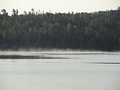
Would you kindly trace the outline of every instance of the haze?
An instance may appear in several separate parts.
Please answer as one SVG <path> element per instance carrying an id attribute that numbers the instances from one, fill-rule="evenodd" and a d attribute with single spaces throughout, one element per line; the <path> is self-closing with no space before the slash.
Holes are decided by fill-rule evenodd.
<path id="1" fill-rule="evenodd" d="M 0 3 L 0 10 L 5 9 L 6 9 L 6 11 L 10 14 L 12 14 L 12 9 L 17 9 L 19 10 L 19 14 L 23 13 L 25 11 L 29 12 L 31 9 L 32 8 L 36 9 L 34 10 L 36 11 L 47 12 L 51 11 L 52 13 L 59 12 L 67 12 L 65 13 L 70 12 L 92 12 L 96 11 L 107 10 L 116 9 L 120 4 L 120 0 L 1 0 Z"/>

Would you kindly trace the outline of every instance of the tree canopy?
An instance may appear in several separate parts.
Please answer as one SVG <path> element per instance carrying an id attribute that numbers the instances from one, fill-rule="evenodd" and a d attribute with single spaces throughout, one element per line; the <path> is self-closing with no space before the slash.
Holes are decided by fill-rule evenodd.
<path id="1" fill-rule="evenodd" d="M 11 49 L 15 50 L 21 48 L 48 48 L 53 48 L 64 49 L 68 48 L 73 49 L 92 50 L 105 50 L 109 51 L 114 50 L 120 50 L 120 10 L 119 8 L 116 10 L 102 11 L 90 13 L 63 13 L 57 13 L 45 12 L 47 13 L 36 12 L 32 7 L 31 12 L 28 12 L 24 11 L 24 14 L 18 14 L 18 10 L 12 9 L 13 13 L 10 17 L 5 9 L 1 10 L 0 19 L 0 49 L 2 50 L 6 49 Z"/>

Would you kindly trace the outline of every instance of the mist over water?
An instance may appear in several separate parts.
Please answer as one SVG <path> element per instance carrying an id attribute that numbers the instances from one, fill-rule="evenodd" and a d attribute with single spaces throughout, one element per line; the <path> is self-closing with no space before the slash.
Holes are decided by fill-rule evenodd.
<path id="1" fill-rule="evenodd" d="M 100 52 L 90 51 L 79 51 L 65 50 L 67 51 L 59 50 L 54 50 L 34 51 L 24 51 L 20 50 L 22 51 L 1 51 L 0 54 L 0 90 L 120 90 L 120 84 L 119 86 L 120 80 L 120 53 L 118 52 L 104 52 L 98 51 Z"/>

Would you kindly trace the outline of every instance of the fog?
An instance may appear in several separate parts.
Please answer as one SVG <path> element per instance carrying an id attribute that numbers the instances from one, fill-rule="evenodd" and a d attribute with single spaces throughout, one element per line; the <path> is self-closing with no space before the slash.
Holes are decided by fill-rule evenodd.
<path id="1" fill-rule="evenodd" d="M 17 60 L 20 59 L 29 59 L 27 60 L 35 59 L 47 59 L 47 61 L 50 61 L 54 59 L 56 63 L 56 59 L 61 59 L 60 62 L 63 63 L 61 62 L 66 63 L 64 62 L 71 63 L 80 63 L 95 64 L 120 64 L 120 59 L 119 61 L 120 56 L 120 52 L 107 52 L 103 51 L 105 52 L 101 51 L 88 51 L 72 50 L 68 49 L 64 50 L 51 49 L 47 50 L 32 50 L 34 49 L 28 50 L 22 50 L 22 49 L 18 51 L 10 51 L 12 50 L 6 51 L 0 51 L 0 59 L 8 60 L 9 59 Z M 47 62 L 45 60 L 43 61 Z M 70 60 L 69 61 L 69 62 L 66 61 Z M 59 62 L 58 60 L 57 64 Z M 73 61 L 70 61 L 71 60 Z"/>
<path id="2" fill-rule="evenodd" d="M 29 55 L 27 54 L 31 55 L 44 54 L 62 54 L 64 55 L 69 54 L 67 55 L 72 54 L 70 55 L 74 54 L 76 55 L 76 54 L 80 55 L 78 54 L 84 54 L 82 55 L 87 54 L 111 54 L 109 55 L 113 54 L 116 55 L 116 54 L 120 55 L 120 51 L 114 51 L 110 52 L 106 51 L 101 51 L 87 50 L 79 50 L 65 49 L 20 49 L 15 51 L 13 50 L 5 50 L 1 51 L 3 50 L 0 51 L 0 55 L 4 54 L 2 55 L 6 54 L 7 55 L 12 55 L 12 54 L 17 55 L 21 54 L 19 55 Z"/>

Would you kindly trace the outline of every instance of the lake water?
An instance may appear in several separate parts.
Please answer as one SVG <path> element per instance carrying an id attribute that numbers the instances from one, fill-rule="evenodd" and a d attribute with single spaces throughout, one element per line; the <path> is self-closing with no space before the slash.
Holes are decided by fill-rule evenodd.
<path id="1" fill-rule="evenodd" d="M 110 53 L 104 52 L 106 53 L 96 52 L 80 52 L 68 53 L 70 52 L 64 53 L 57 52 L 52 53 L 48 53 L 44 52 L 45 53 L 33 52 L 0 52 L 0 90 L 120 90 L 120 53 Z M 28 57 L 30 56 L 35 56 L 33 57 Z"/>

